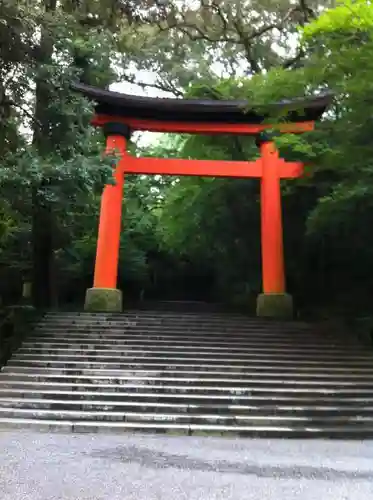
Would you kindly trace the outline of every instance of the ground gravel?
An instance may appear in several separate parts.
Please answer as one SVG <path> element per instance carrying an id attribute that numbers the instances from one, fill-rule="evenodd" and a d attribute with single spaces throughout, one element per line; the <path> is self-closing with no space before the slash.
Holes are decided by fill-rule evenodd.
<path id="1" fill-rule="evenodd" d="M 42 433 L 31 431 L 0 431 L 0 500 L 224 500 L 291 500 L 295 499 L 310 500 L 373 500 L 373 441 L 256 440 L 252 439 L 211 438 L 136 435 L 75 434 Z"/>

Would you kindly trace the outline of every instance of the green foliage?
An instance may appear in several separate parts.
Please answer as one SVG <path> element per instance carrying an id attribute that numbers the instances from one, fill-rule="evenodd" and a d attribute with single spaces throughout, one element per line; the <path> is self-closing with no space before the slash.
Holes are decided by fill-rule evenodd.
<path id="1" fill-rule="evenodd" d="M 10 0 L 5 0 L 0 6 L 0 40 L 6 43 L 0 43 L 0 150 L 2 161 L 0 170 L 1 210 L 3 217 L 1 228 L 0 255 L 3 266 L 7 264 L 14 277 L 15 286 L 20 289 L 22 279 L 29 278 L 30 273 L 37 282 L 34 288 L 45 289 L 48 296 L 55 277 L 82 273 L 82 281 L 91 279 L 96 240 L 99 200 L 104 184 L 113 182 L 112 175 L 113 158 L 102 158 L 104 145 L 101 133 L 88 126 L 94 107 L 69 89 L 71 81 L 78 78 L 92 85 L 105 86 L 112 82 L 116 76 L 112 68 L 119 29 L 123 37 L 126 23 L 111 23 L 112 6 L 104 2 L 66 2 L 42 1 L 32 6 L 27 2 L 20 2 L 16 5 Z M 132 244 L 134 251 L 127 251 L 125 265 L 134 274 L 145 267 L 144 253 L 137 244 Z M 137 222 L 136 234 L 150 228 Z M 132 233 L 127 236 L 132 243 Z M 57 267 L 54 271 L 47 266 Z"/>
<path id="2" fill-rule="evenodd" d="M 284 159 L 305 161 L 307 175 L 302 179 L 283 182 L 285 241 L 289 291 L 294 291 L 302 304 L 316 296 L 325 301 L 346 292 L 358 297 L 372 292 L 367 269 L 373 268 L 373 238 L 369 229 L 373 223 L 372 98 L 373 7 L 370 2 L 348 0 L 333 8 L 334 1 L 249 0 L 191 3 L 177 2 L 111 2 L 107 0 L 18 2 L 4 0 L 0 5 L 0 284 L 0 293 L 13 300 L 13 290 L 37 268 L 39 281 L 51 296 L 54 281 L 61 301 L 83 300 L 84 291 L 92 282 L 102 186 L 112 181 L 113 158 L 103 158 L 103 135 L 89 126 L 93 106 L 70 90 L 70 81 L 77 79 L 103 88 L 118 80 L 143 83 L 144 71 L 151 72 L 150 87 L 189 98 L 243 99 L 260 111 L 279 100 L 310 95 L 328 89 L 336 94 L 332 107 L 312 134 L 276 136 L 276 142 Z M 259 184 L 257 180 L 241 180 L 127 176 L 125 188 L 120 256 L 119 286 L 131 297 L 166 295 L 169 299 L 196 295 L 246 306 L 260 289 L 260 243 Z M 136 153 L 146 156 L 239 160 L 255 159 L 259 154 L 252 137 L 167 135 L 150 145 L 137 147 Z M 269 121 L 274 124 L 285 117 L 273 112 Z"/>
<path id="3" fill-rule="evenodd" d="M 332 234 L 343 225 L 348 229 L 351 219 L 356 224 L 364 223 L 364 218 L 357 220 L 355 207 L 365 205 L 367 216 L 370 210 L 372 193 L 369 188 L 373 169 L 373 148 L 370 139 L 373 129 L 373 123 L 369 104 L 371 99 L 373 70 L 371 55 L 373 48 L 373 5 L 363 1 L 346 1 L 334 9 L 326 12 L 304 30 L 303 40 L 304 46 L 313 50 L 304 76 L 311 76 L 314 83 L 326 85 L 336 93 L 333 124 L 329 138 L 330 149 L 325 156 L 325 165 L 337 172 L 339 179 L 327 196 L 321 198 L 315 210 L 310 217 L 309 230 L 313 232 L 328 233 Z"/>
<path id="4" fill-rule="evenodd" d="M 348 2 L 334 9 L 327 11 L 301 31 L 302 48 L 308 55 L 302 67 L 292 71 L 280 67 L 247 80 L 231 78 L 188 88 L 188 97 L 233 98 L 245 99 L 262 109 L 277 100 L 307 95 L 326 89 L 335 92 L 335 103 L 314 132 L 302 136 L 284 135 L 276 139 L 282 155 L 287 159 L 302 160 L 306 163 L 307 176 L 299 181 L 290 181 L 284 184 L 285 239 L 289 285 L 304 299 L 317 287 L 320 298 L 326 300 L 329 291 L 339 301 L 340 293 L 335 290 L 351 288 L 359 299 L 369 287 L 370 278 L 362 278 L 367 267 L 373 268 L 372 241 L 369 229 L 372 222 L 372 143 L 370 139 L 373 129 L 369 103 L 372 92 L 372 6 L 364 2 Z M 248 257 L 250 247 L 247 241 L 241 254 L 230 243 L 232 227 L 236 229 L 238 236 L 249 232 L 251 241 L 258 241 L 258 196 L 250 196 L 250 186 L 245 185 L 246 194 L 241 197 L 239 187 L 245 182 L 213 181 L 183 179 L 171 187 L 162 214 L 163 241 L 172 249 L 213 264 L 220 278 L 225 274 L 228 261 L 237 263 L 238 272 L 231 283 L 249 282 L 255 289 L 255 267 Z M 185 141 L 179 155 L 188 157 L 243 159 L 255 157 L 256 152 L 248 140 L 239 147 L 232 138 L 194 137 Z M 239 217 L 225 201 L 225 193 L 234 192 L 233 199 L 239 201 Z M 227 274 L 223 288 L 226 294 L 229 289 L 229 278 Z M 310 284 L 310 291 L 304 289 L 304 279 Z"/>
<path id="5" fill-rule="evenodd" d="M 362 31 L 371 31 L 373 23 L 373 11 L 371 3 L 364 0 L 340 0 L 337 7 L 324 12 L 312 23 L 304 28 L 303 32 L 306 37 L 313 37 L 318 35 L 327 36 L 333 34 L 345 35 L 346 33 L 350 33 Z M 349 40 L 342 36 L 344 45 Z"/>

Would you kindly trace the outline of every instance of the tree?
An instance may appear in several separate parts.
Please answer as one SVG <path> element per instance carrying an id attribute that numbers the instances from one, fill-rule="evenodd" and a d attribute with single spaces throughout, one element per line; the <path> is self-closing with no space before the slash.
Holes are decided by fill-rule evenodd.
<path id="1" fill-rule="evenodd" d="M 75 79 L 103 87 L 122 79 L 185 97 L 244 98 L 260 106 L 276 100 L 331 88 L 336 94 L 335 104 L 314 133 L 300 136 L 285 135 L 276 139 L 283 157 L 303 160 L 310 165 L 306 179 L 284 183 L 285 238 L 289 287 L 308 300 L 313 294 L 331 296 L 329 283 L 335 282 L 334 289 L 350 289 L 371 263 L 370 210 L 371 160 L 370 88 L 371 8 L 366 2 L 348 2 L 326 11 L 334 2 L 257 0 L 241 2 L 206 0 L 197 3 L 148 1 L 141 4 L 132 0 L 116 2 L 86 0 L 82 2 L 43 0 L 30 7 L 28 3 L 4 0 L 0 7 L 0 148 L 2 159 L 0 174 L 1 203 L 0 254 L 4 267 L 27 279 L 33 267 L 35 303 L 45 308 L 53 303 L 53 285 L 59 282 L 63 297 L 81 295 L 92 279 L 100 195 L 104 183 L 111 181 L 111 160 L 102 160 L 103 137 L 88 126 L 93 107 L 70 91 L 69 84 Z M 126 181 L 120 274 L 121 286 L 136 296 L 170 292 L 173 279 L 181 297 L 182 281 L 203 271 L 209 280 L 213 298 L 245 303 L 260 289 L 260 275 L 258 182 L 254 180 L 169 179 L 139 176 Z M 247 160 L 258 155 L 253 140 L 228 137 L 182 136 L 148 147 L 143 154 Z M 149 82 L 140 79 L 145 67 L 155 77 Z M 203 290 L 197 278 L 194 292 Z M 346 237 L 354 230 L 356 241 Z M 352 257 L 357 248 L 358 262 Z"/>
<path id="2" fill-rule="evenodd" d="M 369 101 L 371 93 L 372 7 L 365 2 L 345 2 L 336 8 L 327 11 L 303 29 L 301 36 L 301 48 L 307 56 L 302 67 L 289 71 L 285 68 L 274 68 L 264 75 L 255 75 L 251 80 L 226 80 L 206 90 L 216 98 L 232 96 L 247 98 L 260 105 L 282 98 L 288 98 L 327 89 L 335 92 L 335 103 L 314 133 L 301 136 L 286 135 L 278 138 L 277 142 L 283 156 L 301 159 L 309 165 L 307 179 L 286 184 L 284 203 L 285 239 L 290 287 L 296 289 L 298 297 L 309 303 L 317 297 L 319 302 L 339 304 L 343 308 L 364 308 L 363 300 L 372 293 L 370 277 L 366 270 L 372 267 L 371 209 L 371 189 L 372 155 L 370 138 L 372 129 Z M 230 183 L 208 181 L 204 184 L 191 180 L 185 180 L 173 188 L 173 195 L 167 197 L 169 206 L 166 205 L 170 230 L 165 229 L 165 236 L 173 249 L 178 241 L 185 252 L 194 252 L 196 245 L 207 259 L 216 259 L 219 276 L 224 272 L 225 264 L 217 249 L 203 250 L 213 241 L 226 238 L 217 248 L 224 248 L 233 262 L 240 263 L 239 271 L 243 274 L 249 270 L 249 283 L 254 284 L 253 269 L 246 258 L 240 259 L 234 250 L 228 253 L 230 229 L 239 223 L 240 219 L 234 211 L 232 217 L 221 193 L 228 192 Z M 227 142 L 223 150 L 223 141 L 212 138 L 201 140 L 197 137 L 188 142 L 196 157 L 206 154 L 210 157 L 233 157 Z M 247 200 L 239 198 L 238 183 L 231 199 L 238 200 L 242 219 L 250 220 Z M 237 234 L 248 232 L 244 221 Z M 230 142 L 235 155 L 241 150 Z M 253 238 L 258 238 L 258 233 L 249 232 Z M 199 246 L 198 241 L 201 236 L 204 242 Z M 213 196 L 220 191 L 220 198 Z M 185 209 L 178 209 L 184 203 Z M 236 276 L 232 282 L 238 283 Z"/>
<path id="3" fill-rule="evenodd" d="M 99 70 L 110 81 L 111 75 L 107 61 L 108 49 L 97 51 L 107 34 L 84 33 L 78 17 L 74 18 L 65 8 L 65 4 L 58 4 L 53 0 L 46 0 L 29 8 L 28 4 L 20 3 L 15 7 L 9 0 L 2 4 L 5 25 L 11 28 L 6 33 L 10 41 L 8 49 L 0 54 L 6 63 L 0 67 L 12 76 L 3 91 L 2 110 L 10 116 L 3 127 L 3 141 L 4 161 L 2 172 L 2 186 L 5 191 L 16 179 L 22 198 L 22 213 L 32 213 L 31 234 L 33 253 L 33 281 L 34 301 L 37 306 L 46 307 L 51 304 L 53 279 L 53 257 L 58 241 L 57 219 L 52 205 L 63 196 L 66 201 L 66 190 L 71 197 L 71 185 L 83 194 L 99 181 L 103 182 L 107 177 L 107 166 L 101 163 L 98 156 L 97 140 L 91 141 L 96 136 L 87 128 L 91 109 L 83 99 L 72 95 L 68 88 L 69 82 L 81 70 L 74 65 L 77 49 L 85 51 L 85 56 L 90 58 L 92 82 L 99 80 Z M 21 124 L 33 133 L 31 141 L 23 139 L 19 131 Z M 12 129 L 16 135 L 17 141 L 8 139 Z M 39 29 L 40 39 L 36 42 L 34 34 Z M 64 32 L 67 36 L 62 42 L 60 38 Z"/>
<path id="4" fill-rule="evenodd" d="M 306 54 L 303 48 L 299 46 L 298 28 L 316 18 L 322 10 L 334 4 L 334 0 L 201 0 L 197 2 L 182 2 L 170 0 L 166 2 L 153 2 L 159 6 L 152 10 L 150 14 L 142 18 L 142 22 L 132 27 L 136 34 L 136 43 L 131 43 L 127 37 L 123 43 L 123 53 L 121 58 L 122 78 L 132 82 L 145 84 L 138 76 L 145 69 L 153 73 L 154 81 L 150 86 L 181 96 L 188 86 L 205 81 L 208 85 L 223 77 L 249 77 L 275 67 L 293 68 L 303 64 Z"/>

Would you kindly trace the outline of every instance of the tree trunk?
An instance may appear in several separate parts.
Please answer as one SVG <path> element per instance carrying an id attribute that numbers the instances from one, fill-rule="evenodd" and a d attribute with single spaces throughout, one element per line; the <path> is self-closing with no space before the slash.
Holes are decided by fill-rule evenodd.
<path id="1" fill-rule="evenodd" d="M 54 250 L 53 237 L 55 222 L 51 205 L 46 196 L 49 185 L 49 179 L 43 178 L 39 185 L 34 187 L 32 194 L 32 234 L 33 282 L 32 286 L 33 302 L 36 308 L 49 309 L 53 304 L 53 284 Z M 40 74 L 36 80 L 35 113 L 33 142 L 41 157 L 48 155 L 52 150 L 49 131 L 50 127 L 48 108 L 50 101 L 50 88 L 47 79 Z M 53 47 L 53 39 L 47 29 L 42 27 L 38 55 L 38 60 L 41 68 L 52 63 Z M 44 0 L 45 13 L 55 12 L 57 0 Z"/>

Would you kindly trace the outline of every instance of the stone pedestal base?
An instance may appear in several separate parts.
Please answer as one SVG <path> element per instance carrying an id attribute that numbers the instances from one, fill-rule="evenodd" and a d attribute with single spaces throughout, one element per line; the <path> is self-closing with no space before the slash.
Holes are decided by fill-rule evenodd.
<path id="1" fill-rule="evenodd" d="M 260 294 L 257 299 L 257 316 L 260 317 L 276 318 L 291 319 L 293 316 L 293 303 L 292 296 L 287 294 Z"/>
<path id="2" fill-rule="evenodd" d="M 95 288 L 87 289 L 85 301 L 85 305 L 84 310 L 91 312 L 122 312 L 122 292 L 117 289 Z"/>

